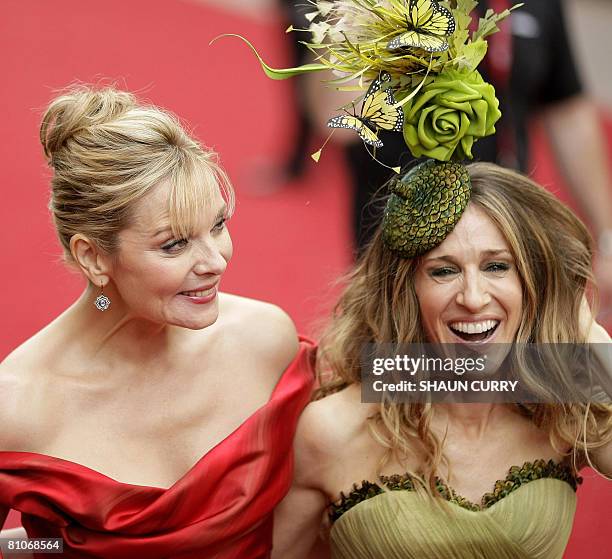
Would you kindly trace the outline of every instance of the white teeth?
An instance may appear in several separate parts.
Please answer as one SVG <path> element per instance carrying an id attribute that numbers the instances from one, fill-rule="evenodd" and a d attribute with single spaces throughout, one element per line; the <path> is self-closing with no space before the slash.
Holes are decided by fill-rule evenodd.
<path id="1" fill-rule="evenodd" d="M 182 292 L 182 294 L 187 296 L 190 297 L 204 297 L 209 295 L 213 293 L 214 289 L 214 286 L 213 288 L 203 291 L 198 291 Z"/>
<path id="2" fill-rule="evenodd" d="M 472 322 L 459 322 L 451 323 L 450 326 L 453 329 L 463 333 L 471 334 L 482 333 L 491 330 L 499 324 L 499 321 L 495 320 L 485 320 L 487 321 L 477 322 L 478 323 Z"/>

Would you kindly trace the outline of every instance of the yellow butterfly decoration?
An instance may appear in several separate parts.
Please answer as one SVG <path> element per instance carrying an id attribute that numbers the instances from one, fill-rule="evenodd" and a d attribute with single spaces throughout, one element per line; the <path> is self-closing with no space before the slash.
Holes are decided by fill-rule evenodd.
<path id="1" fill-rule="evenodd" d="M 408 30 L 393 38 L 387 45 L 387 50 L 395 50 L 403 48 L 419 48 L 428 52 L 443 52 L 449 48 L 446 38 L 455 31 L 455 21 L 450 11 L 433 0 L 409 0 L 408 9 L 406 20 Z"/>
<path id="2" fill-rule="evenodd" d="M 377 148 L 383 147 L 383 143 L 378 137 L 377 133 L 379 129 L 398 132 L 403 129 L 404 119 L 404 114 L 401 107 L 396 107 L 396 101 L 390 88 L 383 89 L 383 85 L 391 80 L 389 73 L 384 73 L 377 79 L 373 80 L 368 89 L 364 98 L 360 115 L 352 114 L 337 116 L 330 119 L 327 124 L 329 128 L 348 128 L 356 131 L 364 142 Z"/>

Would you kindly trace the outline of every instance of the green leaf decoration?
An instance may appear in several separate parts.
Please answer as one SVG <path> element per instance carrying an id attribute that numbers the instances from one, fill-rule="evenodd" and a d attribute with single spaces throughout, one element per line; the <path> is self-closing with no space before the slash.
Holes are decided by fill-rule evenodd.
<path id="1" fill-rule="evenodd" d="M 476 8 L 478 4 L 478 0 L 458 0 L 455 2 L 457 11 L 464 14 L 469 14 Z"/>
<path id="2" fill-rule="evenodd" d="M 455 66 L 459 69 L 465 69 L 470 71 L 475 70 L 480 63 L 484 58 L 487 52 L 488 44 L 485 40 L 479 40 L 475 42 L 471 42 L 464 46 L 461 56 L 455 59 Z"/>
<path id="3" fill-rule="evenodd" d="M 469 44 L 469 29 L 472 19 L 470 14 L 474 10 L 478 3 L 476 0 L 458 0 L 453 7 L 448 1 L 446 7 L 451 10 L 456 24 L 456 29 L 449 41 L 450 47 L 449 52 L 453 55 L 446 58 L 445 63 L 450 63 L 457 68 L 467 68 L 469 64 L 466 60 L 475 58 L 470 54 L 464 54 L 464 51 Z M 471 68 L 475 70 L 475 66 Z"/>
<path id="4" fill-rule="evenodd" d="M 515 5 L 511 8 L 497 14 L 491 9 L 487 10 L 485 17 L 479 20 L 479 26 L 472 38 L 474 42 L 480 39 L 483 39 L 499 31 L 498 23 L 510 16 L 512 11 L 521 7 L 523 3 Z"/>
<path id="5" fill-rule="evenodd" d="M 269 78 L 277 80 L 282 80 L 306 73 L 316 72 L 328 69 L 328 66 L 323 64 L 313 63 L 306 64 L 298 67 L 279 69 L 273 68 L 266 64 L 259 54 L 254 46 L 247 39 L 240 35 L 236 34 L 222 34 L 212 40 L 209 44 L 210 46 L 220 38 L 229 37 L 235 37 L 247 44 L 257 57 L 265 73 Z"/>
<path id="6" fill-rule="evenodd" d="M 449 4 L 447 7 L 451 10 L 456 23 L 456 30 L 454 36 L 461 35 L 468 30 L 471 23 L 471 12 L 475 9 L 478 4 L 478 2 L 474 0 L 458 0 L 456 3 L 456 7 L 452 8 Z M 466 35 L 462 42 L 464 42 L 467 37 Z M 461 33 L 457 33 L 458 30 Z"/>

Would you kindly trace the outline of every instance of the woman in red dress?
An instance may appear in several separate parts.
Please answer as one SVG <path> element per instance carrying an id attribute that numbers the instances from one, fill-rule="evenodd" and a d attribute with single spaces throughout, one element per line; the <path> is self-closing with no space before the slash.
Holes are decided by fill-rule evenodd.
<path id="1" fill-rule="evenodd" d="M 289 488 L 292 472 L 291 447 L 296 421 L 311 392 L 310 342 L 298 339 L 292 322 L 281 310 L 269 304 L 221 293 L 219 284 L 233 251 L 226 222 L 233 209 L 233 191 L 215 156 L 187 134 L 175 117 L 156 107 L 139 104 L 131 94 L 115 90 L 79 88 L 53 100 L 42 120 L 41 140 L 53 172 L 50 209 L 67 262 L 85 276 L 87 286 L 78 300 L 47 326 L 8 356 L 0 367 L 0 526 L 11 508 L 20 512 L 28 537 L 63 538 L 63 558 L 268 558 L 271 548 L 272 510 Z"/>

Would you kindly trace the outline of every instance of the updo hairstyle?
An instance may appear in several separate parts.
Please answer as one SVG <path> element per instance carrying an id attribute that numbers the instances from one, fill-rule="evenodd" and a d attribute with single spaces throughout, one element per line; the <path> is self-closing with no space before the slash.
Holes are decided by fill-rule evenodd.
<path id="1" fill-rule="evenodd" d="M 168 203 L 168 214 L 173 233 L 181 237 L 188 236 L 203 208 L 209 204 L 217 187 L 228 204 L 228 213 L 233 209 L 233 190 L 226 174 L 220 167 L 215 153 L 205 149 L 188 134 L 175 116 L 158 107 L 139 103 L 131 93 L 110 87 L 99 89 L 81 86 L 70 90 L 53 100 L 44 114 L 40 130 L 40 140 L 53 173 L 49 208 L 67 261 L 74 262 L 70 249 L 70 239 L 77 233 L 85 235 L 106 253 L 112 254 L 118 249 L 118 233 L 129 224 L 134 205 L 162 181 L 169 180 L 171 187 Z"/>

